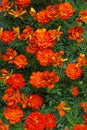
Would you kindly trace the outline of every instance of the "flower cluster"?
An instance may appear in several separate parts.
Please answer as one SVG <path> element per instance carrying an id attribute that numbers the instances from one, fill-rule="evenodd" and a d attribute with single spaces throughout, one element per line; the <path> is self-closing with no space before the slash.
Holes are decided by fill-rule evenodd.
<path id="1" fill-rule="evenodd" d="M 15 130 L 13 129 L 35 130 L 87 130 L 87 73 L 87 40 L 86 36 L 87 30 L 87 9 L 86 0 L 84 0 L 85 4 L 79 1 L 61 0 L 54 0 L 48 1 L 44 0 L 40 1 L 28 0 L 2 0 L 0 4 L 0 67 L 0 130 Z"/>

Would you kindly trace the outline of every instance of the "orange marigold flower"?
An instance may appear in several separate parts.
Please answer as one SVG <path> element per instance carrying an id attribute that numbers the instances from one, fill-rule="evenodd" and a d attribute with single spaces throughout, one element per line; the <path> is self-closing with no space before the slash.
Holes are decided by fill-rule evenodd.
<path id="1" fill-rule="evenodd" d="M 13 32 L 13 31 L 6 30 L 2 32 L 1 37 L 1 41 L 5 44 L 13 42 L 15 38 L 15 36 Z"/>
<path id="2" fill-rule="evenodd" d="M 33 44 L 34 45 L 26 46 L 26 52 L 28 52 L 28 53 L 32 54 L 36 53 L 39 49 L 39 47 L 37 45 Z"/>
<path id="3" fill-rule="evenodd" d="M 12 77 L 8 79 L 7 84 L 7 86 L 8 84 L 10 88 L 18 90 L 17 89 L 19 90 L 20 89 L 24 86 L 25 86 L 26 82 L 25 84 L 25 80 L 22 75 L 23 74 L 14 74 L 11 76 Z"/>
<path id="4" fill-rule="evenodd" d="M 39 112 L 36 111 L 31 113 L 27 116 L 26 121 L 26 122 L 24 126 L 25 130 L 44 130 L 45 126 L 45 118 L 43 114 Z"/>
<path id="5" fill-rule="evenodd" d="M 14 50 L 11 48 L 7 48 L 6 50 L 6 54 L 1 56 L 3 57 L 1 58 L 5 61 L 8 61 L 8 63 L 13 63 L 14 59 L 17 55 L 17 54 L 16 50 Z"/>
<path id="6" fill-rule="evenodd" d="M 60 116 L 65 116 L 66 115 L 65 110 L 70 110 L 72 108 L 68 108 L 64 107 L 66 106 L 66 103 L 64 101 L 60 101 L 62 102 L 55 108 L 58 110 Z"/>
<path id="7" fill-rule="evenodd" d="M 86 111 L 87 113 L 87 103 L 83 101 L 80 105 L 83 109 L 85 113 Z"/>
<path id="8" fill-rule="evenodd" d="M 83 22 L 87 24 L 87 10 L 82 10 L 80 13 L 80 17 L 76 19 L 78 23 L 79 22 Z"/>
<path id="9" fill-rule="evenodd" d="M 6 124 L 2 124 L 2 121 L 0 119 L 0 130 L 9 130 L 9 126 Z"/>
<path id="10" fill-rule="evenodd" d="M 16 4 L 21 8 L 27 7 L 30 3 L 31 0 L 16 0 Z"/>
<path id="11" fill-rule="evenodd" d="M 22 106 L 22 108 L 26 108 L 28 101 L 28 97 L 23 93 L 21 93 L 20 98 L 20 102 L 19 102 Z"/>
<path id="12" fill-rule="evenodd" d="M 25 68 L 25 67 L 28 63 L 28 59 L 23 55 L 22 54 L 17 56 L 16 56 L 14 60 L 14 64 L 18 69 Z"/>
<path id="13" fill-rule="evenodd" d="M 83 66 L 87 66 L 87 60 L 85 56 L 85 54 L 80 53 L 79 58 L 78 56 L 77 61 L 78 63 L 76 64 L 82 67 Z"/>
<path id="14" fill-rule="evenodd" d="M 46 10 L 49 12 L 50 16 L 50 17 L 48 18 L 53 19 L 59 18 L 60 14 L 59 5 L 57 4 L 53 5 L 50 5 L 46 7 Z"/>
<path id="15" fill-rule="evenodd" d="M 62 56 L 64 53 L 64 51 L 60 51 L 55 53 L 54 54 L 52 57 L 52 63 L 54 67 L 57 65 L 59 65 L 61 68 L 63 66 L 64 62 L 68 60 L 67 58 L 63 59 Z"/>
<path id="16" fill-rule="evenodd" d="M 51 113 L 47 113 L 46 115 L 45 113 L 45 124 L 46 130 L 51 130 L 56 127 L 56 119 L 55 115 Z"/>
<path id="17" fill-rule="evenodd" d="M 31 26 L 26 26 L 23 31 L 21 35 L 20 34 L 18 38 L 21 40 L 26 40 L 27 39 L 31 40 L 31 39 L 33 35 L 34 28 L 30 27 Z"/>
<path id="18" fill-rule="evenodd" d="M 62 33 L 63 35 L 63 32 L 60 32 L 61 26 L 59 26 L 58 29 L 54 30 L 55 29 L 51 30 L 48 31 L 53 39 L 58 39 L 56 40 L 60 41 L 60 37 Z"/>
<path id="19" fill-rule="evenodd" d="M 9 106 L 13 106 L 17 105 L 20 101 L 20 94 L 19 90 L 15 90 L 11 88 L 7 88 L 9 89 L 6 89 L 2 98 L 4 100 L 5 100 L 7 105 Z"/>
<path id="20" fill-rule="evenodd" d="M 36 46 L 37 48 L 37 46 L 41 49 L 54 46 L 55 42 L 55 41 L 52 37 L 48 31 L 47 32 L 45 28 L 39 28 L 41 29 L 37 29 L 33 34 L 33 37 L 30 42 L 30 45 L 32 45 L 32 44 Z"/>
<path id="21" fill-rule="evenodd" d="M 21 117 L 22 119 L 24 115 L 22 110 L 21 110 L 19 106 L 15 106 L 11 107 L 7 107 L 4 111 L 4 115 L 7 120 L 9 120 L 10 124 L 14 124 L 18 122 L 21 122 Z"/>
<path id="22" fill-rule="evenodd" d="M 12 75 L 13 70 L 11 70 L 11 72 L 8 71 L 4 68 L 0 70 L 0 71 L 2 75 L 2 77 L 0 77 L 0 80 L 5 81 L 3 82 L 7 83 L 7 81 Z"/>
<path id="23" fill-rule="evenodd" d="M 77 40 L 77 42 L 82 42 L 83 40 L 83 38 L 81 37 L 84 32 L 84 29 L 80 26 L 73 26 L 75 27 L 71 27 L 68 31 L 69 37 L 71 40 Z"/>
<path id="24" fill-rule="evenodd" d="M 83 124 L 75 124 L 73 130 L 86 130 L 87 128 L 87 126 Z"/>
<path id="25" fill-rule="evenodd" d="M 50 16 L 51 18 L 49 11 L 47 10 L 42 10 L 38 12 L 36 16 L 37 21 L 41 24 L 48 24 L 50 21 Z"/>
<path id="26" fill-rule="evenodd" d="M 56 72 L 51 72 L 51 73 L 48 71 L 41 72 L 37 71 L 39 72 L 32 72 L 32 76 L 31 74 L 29 82 L 32 84 L 33 87 L 40 88 L 46 88 L 47 87 L 51 89 L 54 88 L 54 83 L 58 82 L 59 80 L 59 76 L 56 75 Z"/>
<path id="27" fill-rule="evenodd" d="M 71 4 L 67 2 L 59 4 L 60 15 L 60 19 L 61 18 L 65 20 L 68 19 L 72 16 L 74 15 L 74 10 L 72 4 Z"/>
<path id="28" fill-rule="evenodd" d="M 41 107 L 43 102 L 43 99 L 39 96 L 36 94 L 31 94 L 29 98 L 28 99 L 28 106 L 33 109 L 37 109 Z"/>
<path id="29" fill-rule="evenodd" d="M 52 64 L 52 58 L 54 54 L 55 53 L 51 50 L 53 49 L 47 48 L 46 49 L 40 50 L 37 51 L 36 56 L 37 60 L 39 61 L 40 65 L 45 66 Z"/>
<path id="30" fill-rule="evenodd" d="M 0 12 L 4 12 L 9 10 L 14 4 L 14 2 L 10 2 L 7 0 L 2 0 L 0 8 Z M 5 13 L 4 15 L 6 15 Z"/>
<path id="31" fill-rule="evenodd" d="M 66 66 L 66 71 L 65 72 L 68 77 L 73 80 L 75 80 L 81 76 L 82 72 L 82 70 L 80 66 L 79 66 L 75 63 L 71 63 Z"/>
<path id="32" fill-rule="evenodd" d="M 35 20 L 36 20 L 37 14 L 36 15 L 36 10 L 32 7 L 31 6 L 29 13 L 34 19 Z"/>
<path id="33" fill-rule="evenodd" d="M 77 86 L 72 86 L 72 94 L 75 98 L 79 93 L 79 91 Z"/>

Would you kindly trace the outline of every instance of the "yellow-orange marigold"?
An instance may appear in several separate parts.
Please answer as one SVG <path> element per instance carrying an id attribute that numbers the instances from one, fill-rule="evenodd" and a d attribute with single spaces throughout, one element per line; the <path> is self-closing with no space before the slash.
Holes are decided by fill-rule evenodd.
<path id="1" fill-rule="evenodd" d="M 75 63 L 71 63 L 66 66 L 66 71 L 65 72 L 68 77 L 73 80 L 75 80 L 81 76 L 82 72 L 82 70 L 80 66 L 79 66 Z"/>
<path id="2" fill-rule="evenodd" d="M 9 120 L 10 124 L 14 124 L 18 122 L 21 122 L 21 117 L 22 119 L 24 115 L 22 110 L 21 110 L 19 106 L 15 106 L 11 107 L 7 107 L 4 111 L 4 115 L 7 120 Z"/>

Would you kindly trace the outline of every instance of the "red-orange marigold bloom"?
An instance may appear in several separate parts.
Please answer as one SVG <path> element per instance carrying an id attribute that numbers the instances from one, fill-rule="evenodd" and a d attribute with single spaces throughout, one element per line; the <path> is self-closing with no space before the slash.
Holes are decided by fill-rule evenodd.
<path id="1" fill-rule="evenodd" d="M 33 35 L 33 31 L 34 29 L 32 27 L 28 26 L 26 26 L 23 31 L 21 35 L 20 34 L 18 38 L 21 40 L 24 40 L 29 39 L 30 40 L 31 39 Z"/>
<path id="2" fill-rule="evenodd" d="M 8 61 L 8 63 L 13 63 L 14 59 L 15 58 L 17 54 L 16 50 L 14 50 L 11 48 L 7 48 L 6 50 L 6 54 L 4 55 L 2 55 L 2 59 L 5 61 Z"/>
<path id="3" fill-rule="evenodd" d="M 80 17 L 76 19 L 78 23 L 79 22 L 83 22 L 87 24 L 87 10 L 82 10 L 80 13 Z"/>
<path id="4" fill-rule="evenodd" d="M 75 124 L 73 130 L 87 130 L 87 126 L 83 124 Z"/>
<path id="5" fill-rule="evenodd" d="M 12 31 L 6 30 L 7 31 L 3 31 L 1 35 L 1 41 L 5 44 L 10 43 L 14 41 L 15 37 L 14 33 Z"/>
<path id="6" fill-rule="evenodd" d="M 79 93 L 78 86 L 72 86 L 72 94 L 75 98 Z"/>
<path id="7" fill-rule="evenodd" d="M 36 16 L 37 21 L 41 24 L 48 24 L 50 21 L 50 16 L 51 18 L 49 11 L 45 10 L 42 10 L 38 12 Z"/>
<path id="8" fill-rule="evenodd" d="M 7 84 L 8 84 L 10 88 L 14 89 L 18 89 L 18 90 L 22 88 L 24 85 L 25 87 L 26 82 L 25 84 L 25 80 L 22 75 L 23 74 L 14 74 L 11 76 L 12 77 L 8 79 Z"/>
<path id="9" fill-rule="evenodd" d="M 61 18 L 65 20 L 68 19 L 72 16 L 74 15 L 74 10 L 72 4 L 71 4 L 67 2 L 59 4 L 60 15 L 60 19 Z"/>
<path id="10" fill-rule="evenodd" d="M 0 12 L 4 12 L 9 10 L 14 4 L 14 2 L 9 2 L 9 0 L 2 0 L 0 8 Z"/>
<path id="11" fill-rule="evenodd" d="M 48 31 L 47 32 L 45 28 L 39 28 L 41 29 L 37 29 L 33 34 L 33 37 L 30 42 L 30 45 L 32 45 L 32 44 L 36 46 L 37 48 L 37 46 L 41 49 L 54 46 L 55 42 L 55 39 L 52 38 Z"/>
<path id="12" fill-rule="evenodd" d="M 53 5 L 50 5 L 46 7 L 46 9 L 49 13 L 50 14 L 50 18 L 53 19 L 59 18 L 60 14 L 59 5 L 57 4 Z"/>
<path id="13" fill-rule="evenodd" d="M 11 107 L 7 107 L 4 111 L 4 115 L 7 120 L 9 120 L 10 124 L 14 124 L 18 122 L 21 122 L 21 117 L 22 119 L 24 115 L 22 110 L 21 110 L 19 106 L 15 106 Z"/>
<path id="14" fill-rule="evenodd" d="M 16 0 L 16 4 L 21 8 L 27 7 L 30 3 L 31 0 Z"/>
<path id="15" fill-rule="evenodd" d="M 40 65 L 45 66 L 52 64 L 52 58 L 54 54 L 55 53 L 51 50 L 53 49 L 47 48 L 46 49 L 40 50 L 37 51 L 36 56 L 37 60 L 39 61 Z"/>
<path id="16" fill-rule="evenodd" d="M 83 116 L 85 124 L 87 125 L 87 114 L 84 114 Z"/>
<path id="17" fill-rule="evenodd" d="M 27 116 L 26 121 L 26 122 L 24 126 L 25 130 L 44 130 L 45 126 L 45 119 L 43 114 L 39 112 L 36 111 L 31 113 Z"/>
<path id="18" fill-rule="evenodd" d="M 39 96 L 36 94 L 31 94 L 29 98 L 28 99 L 28 106 L 33 109 L 37 109 L 41 107 L 43 102 L 43 99 Z"/>
<path id="19" fill-rule="evenodd" d="M 14 60 L 14 64 L 18 69 L 25 68 L 25 67 L 28 63 L 28 62 L 27 58 L 23 55 L 22 54 L 17 56 L 16 56 Z"/>
<path id="20" fill-rule="evenodd" d="M 2 98 L 4 100 L 5 100 L 7 105 L 9 106 L 13 106 L 17 105 L 20 101 L 20 94 L 19 90 L 15 90 L 11 88 L 7 88 L 9 89 L 6 89 Z"/>
<path id="21" fill-rule="evenodd" d="M 82 72 L 82 70 L 80 66 L 79 66 L 75 63 L 71 63 L 66 66 L 66 71 L 65 71 L 67 76 L 71 79 L 74 80 L 75 80 L 81 76 Z"/>
<path id="22" fill-rule="evenodd" d="M 48 71 L 41 72 L 37 71 L 39 72 L 32 72 L 32 76 L 31 74 L 29 82 L 32 84 L 33 87 L 40 88 L 46 88 L 47 87 L 51 89 L 52 88 L 54 88 L 54 83 L 58 82 L 59 80 L 59 76 L 56 75 L 56 72 L 51 72 L 51 73 Z"/>
<path id="23" fill-rule="evenodd" d="M 77 42 L 82 42 L 83 40 L 83 38 L 81 37 L 84 32 L 84 29 L 80 26 L 73 26 L 75 27 L 71 27 L 68 31 L 69 37 L 71 40 L 77 40 Z"/>
<path id="24" fill-rule="evenodd" d="M 0 119 L 0 130 L 9 130 L 9 126 L 6 124 L 2 124 L 2 121 Z"/>
<path id="25" fill-rule="evenodd" d="M 51 130 L 56 127 L 56 119 L 55 115 L 51 113 L 47 113 L 46 115 L 45 113 L 45 124 L 46 130 Z"/>

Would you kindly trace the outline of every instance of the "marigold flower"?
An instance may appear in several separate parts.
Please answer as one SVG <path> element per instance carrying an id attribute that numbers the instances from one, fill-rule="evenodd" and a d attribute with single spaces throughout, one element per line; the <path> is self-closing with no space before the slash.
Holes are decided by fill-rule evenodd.
<path id="1" fill-rule="evenodd" d="M 6 89 L 2 98 L 4 100 L 5 100 L 7 105 L 9 106 L 13 106 L 17 105 L 20 101 L 20 94 L 19 90 L 15 90 L 11 88 L 7 88 L 9 89 Z"/>
<path id="2" fill-rule="evenodd" d="M 47 113 L 46 115 L 45 113 L 45 124 L 46 130 L 50 130 L 56 127 L 56 119 L 55 115 L 51 113 Z"/>
<path id="3" fill-rule="evenodd" d="M 10 88 L 18 90 L 22 88 L 24 85 L 25 87 L 25 80 L 22 75 L 23 74 L 12 74 L 11 78 L 8 79 L 7 84 L 7 86 L 8 84 Z"/>
<path id="4" fill-rule="evenodd" d="M 75 124 L 73 130 L 86 130 L 87 128 L 87 126 L 86 126 L 83 124 Z"/>
<path id="5" fill-rule="evenodd" d="M 68 77 L 73 80 L 75 80 L 81 76 L 82 72 L 82 70 L 80 66 L 76 66 L 78 65 L 75 63 L 71 63 L 66 66 L 66 71 L 65 72 Z"/>
<path id="6" fill-rule="evenodd" d="M 12 7 L 14 4 L 14 2 L 10 2 L 7 0 L 2 0 L 0 8 L 0 12 L 5 12 L 4 15 L 6 15 L 6 11 L 8 11 L 11 7 L 12 9 Z"/>
<path id="7" fill-rule="evenodd" d="M 22 108 L 26 108 L 28 101 L 28 97 L 23 93 L 21 93 L 20 98 L 20 102 L 19 102 L 22 106 Z"/>
<path id="8" fill-rule="evenodd" d="M 86 111 L 87 113 L 87 103 L 83 101 L 80 105 L 83 109 L 85 113 Z"/>
<path id="9" fill-rule="evenodd" d="M 53 49 L 47 48 L 46 49 L 40 50 L 39 49 L 36 53 L 36 57 L 40 64 L 40 65 L 45 66 L 52 64 L 52 58 L 54 54 L 55 53 L 51 50 Z"/>
<path id="10" fill-rule="evenodd" d="M 19 17 L 19 18 L 23 19 L 22 16 L 22 15 L 26 13 L 26 10 L 21 9 L 17 9 L 15 10 L 11 9 L 8 13 L 9 14 L 15 17 L 15 18 Z"/>
<path id="11" fill-rule="evenodd" d="M 78 22 L 83 22 L 87 24 L 87 10 L 82 10 L 80 13 L 80 17 L 75 20 Z"/>
<path id="12" fill-rule="evenodd" d="M 8 124 L 2 124 L 2 121 L 0 119 L 0 130 L 9 130 L 9 128 Z"/>
<path id="13" fill-rule="evenodd" d="M 46 9 L 49 13 L 50 15 L 50 19 L 54 19 L 59 18 L 60 14 L 59 5 L 57 4 L 53 5 L 50 5 L 46 7 Z"/>
<path id="14" fill-rule="evenodd" d="M 31 74 L 29 82 L 32 84 L 33 87 L 40 88 L 46 88 L 47 87 L 51 89 L 54 88 L 54 83 L 58 82 L 59 80 L 59 76 L 56 75 L 56 72 L 51 72 L 51 73 L 48 71 L 41 72 L 39 71 L 37 72 L 32 72 L 32 76 Z"/>
<path id="15" fill-rule="evenodd" d="M 73 26 L 75 27 L 71 27 L 68 31 L 69 37 L 71 40 L 77 40 L 77 42 L 82 42 L 83 40 L 83 38 L 81 37 L 84 32 L 84 29 L 80 26 Z"/>
<path id="16" fill-rule="evenodd" d="M 7 107 L 4 111 L 4 115 L 7 120 L 9 120 L 10 124 L 14 124 L 18 122 L 21 122 L 21 117 L 22 119 L 24 115 L 22 110 L 21 110 L 19 106 L 15 106 L 11 107 Z"/>
<path id="17" fill-rule="evenodd" d="M 39 112 L 36 111 L 31 113 L 27 116 L 26 121 L 26 122 L 24 126 L 25 130 L 44 130 L 45 126 L 45 119 L 43 114 Z"/>
<path id="18" fill-rule="evenodd" d="M 25 68 L 25 67 L 28 63 L 28 59 L 23 55 L 22 54 L 17 56 L 16 56 L 14 60 L 14 64 L 18 69 Z"/>
<path id="19" fill-rule="evenodd" d="M 38 12 L 36 16 L 37 21 L 41 24 L 48 24 L 50 21 L 50 16 L 51 18 L 49 11 L 47 10 L 42 10 Z"/>
<path id="20" fill-rule="evenodd" d="M 72 4 L 71 4 L 67 2 L 59 4 L 60 18 L 64 19 L 64 20 L 68 19 L 72 16 L 74 15 L 74 10 Z"/>
<path id="21" fill-rule="evenodd" d="M 78 86 L 72 86 L 72 94 L 75 98 L 79 93 Z"/>
<path id="22" fill-rule="evenodd" d="M 60 37 L 62 33 L 63 35 L 63 32 L 60 32 L 61 26 L 59 26 L 58 29 L 54 30 L 55 29 L 51 30 L 48 31 L 53 39 L 58 39 L 56 40 L 60 41 Z"/>
<path id="23" fill-rule="evenodd" d="M 16 0 L 16 4 L 21 8 L 27 7 L 30 3 L 31 0 Z"/>
<path id="24" fill-rule="evenodd" d="M 30 27 L 31 26 L 26 26 L 23 31 L 21 35 L 20 34 L 18 38 L 21 40 L 27 40 L 25 39 L 31 40 L 31 39 L 33 35 L 34 28 Z"/>
<path id="25" fill-rule="evenodd" d="M 2 75 L 2 77 L 0 77 L 0 80 L 5 81 L 3 82 L 7 83 L 7 81 L 12 75 L 13 70 L 11 70 L 11 72 L 8 71 L 4 68 L 0 70 L 0 71 Z"/>
<path id="26" fill-rule="evenodd" d="M 14 31 L 5 30 L 4 32 L 3 30 L 1 37 L 1 41 L 5 44 L 13 42 L 15 38 L 15 36 L 13 32 Z"/>
<path id="27" fill-rule="evenodd" d="M 65 110 L 70 110 L 71 108 L 64 107 L 66 106 L 66 103 L 64 101 L 60 101 L 62 102 L 55 108 L 58 110 L 60 116 L 65 116 L 66 115 Z"/>
<path id="28" fill-rule="evenodd" d="M 31 6 L 29 13 L 36 21 L 37 13 L 36 15 L 36 10 L 32 7 Z"/>
<path id="29" fill-rule="evenodd" d="M 36 94 L 31 94 L 29 98 L 28 99 L 28 106 L 33 109 L 37 109 L 41 107 L 43 102 L 43 99 L 39 96 Z"/>
<path id="30" fill-rule="evenodd" d="M 26 52 L 27 52 L 31 54 L 32 54 L 36 53 L 39 49 L 39 47 L 38 46 L 33 44 L 34 45 L 26 46 Z"/>
<path id="31" fill-rule="evenodd" d="M 80 67 L 84 66 L 87 66 L 87 60 L 85 56 L 85 54 L 80 53 L 79 57 L 77 59 L 77 65 L 82 66 Z"/>
<path id="32" fill-rule="evenodd" d="M 7 48 L 6 50 L 6 54 L 1 56 L 1 57 L 4 61 L 8 61 L 8 63 L 13 63 L 14 59 L 17 55 L 17 54 L 16 50 L 14 50 L 11 48 Z"/>
<path id="33" fill-rule="evenodd" d="M 32 44 L 36 46 L 37 48 L 37 45 L 40 49 L 44 49 L 45 48 L 54 46 L 55 42 L 55 41 L 52 37 L 48 31 L 47 32 L 45 28 L 39 28 L 41 29 L 38 29 L 33 33 L 33 37 L 30 42 L 30 45 L 32 45 Z"/>

